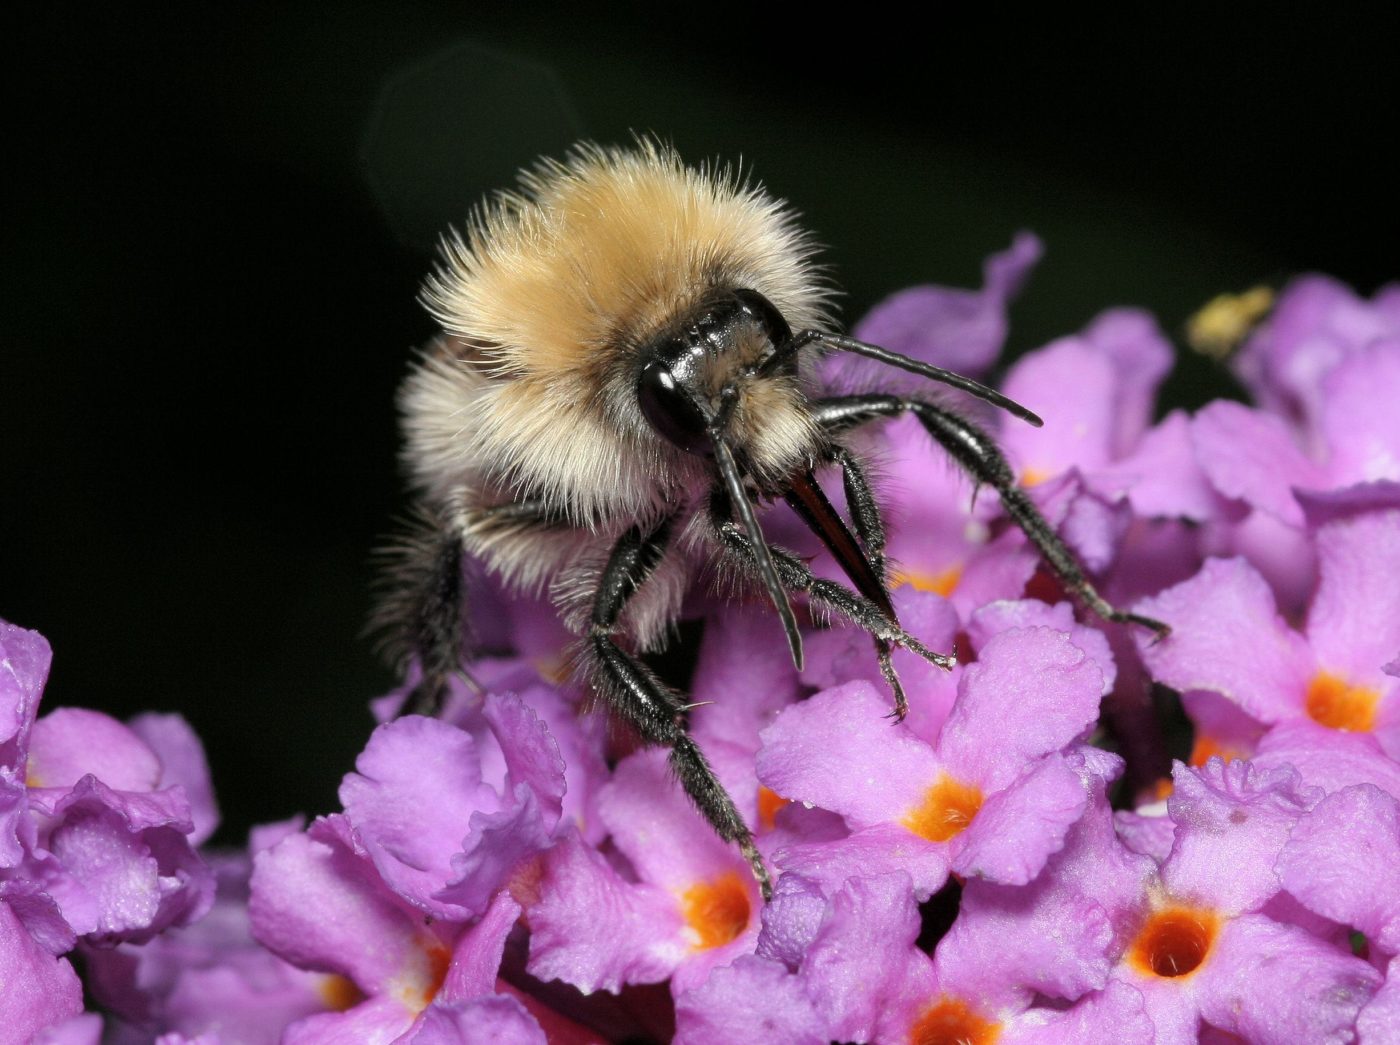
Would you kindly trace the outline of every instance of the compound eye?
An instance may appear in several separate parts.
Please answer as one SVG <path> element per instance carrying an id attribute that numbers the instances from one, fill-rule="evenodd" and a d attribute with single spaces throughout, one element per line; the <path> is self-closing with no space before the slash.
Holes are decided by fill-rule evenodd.
<path id="1" fill-rule="evenodd" d="M 791 328 L 782 314 L 765 296 L 756 291 L 748 289 L 739 289 L 734 292 L 745 312 L 762 326 L 775 351 L 792 339 Z M 796 360 L 794 356 L 790 361 L 779 368 L 779 372 L 788 373 L 796 373 Z"/>
<path id="2" fill-rule="evenodd" d="M 710 443 L 706 430 L 706 420 L 689 393 L 680 383 L 669 366 L 658 360 L 653 360 L 643 368 L 638 381 L 638 403 L 645 418 L 660 435 L 674 445 L 691 454 L 706 456 L 710 451 Z"/>

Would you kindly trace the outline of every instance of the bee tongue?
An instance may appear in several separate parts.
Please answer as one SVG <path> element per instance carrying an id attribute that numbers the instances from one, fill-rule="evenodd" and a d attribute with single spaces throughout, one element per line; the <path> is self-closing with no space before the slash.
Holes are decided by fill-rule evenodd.
<path id="1" fill-rule="evenodd" d="M 826 546 L 857 590 L 886 614 L 891 622 L 897 624 L 897 618 L 882 578 L 878 577 L 870 559 L 860 547 L 847 525 L 830 502 L 811 471 L 807 470 L 791 477 L 784 498 L 808 527 Z"/>

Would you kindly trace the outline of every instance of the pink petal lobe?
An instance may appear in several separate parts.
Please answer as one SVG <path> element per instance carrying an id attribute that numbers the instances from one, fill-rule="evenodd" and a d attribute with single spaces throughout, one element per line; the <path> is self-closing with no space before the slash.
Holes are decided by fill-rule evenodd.
<path id="1" fill-rule="evenodd" d="M 868 682 L 856 681 L 825 691 L 784 711 L 777 721 L 762 733 L 763 747 L 757 758 L 758 778 L 781 797 L 805 801 L 841 814 L 857 827 L 897 820 L 921 800 L 924 792 L 935 780 L 940 768 L 932 750 L 905 727 L 888 720 L 889 704 Z"/>
<path id="2" fill-rule="evenodd" d="M 1011 885 L 1026 885 L 1040 873 L 1049 857 L 1063 846 L 1067 830 L 1082 816 L 1090 800 L 1078 774 L 1056 755 L 1047 757 L 1008 788 L 989 796 L 956 846 L 951 869 L 963 877 L 976 877 Z"/>
<path id="3" fill-rule="evenodd" d="M 1311 910 L 1364 933 L 1369 941 L 1388 954 L 1400 953 L 1400 804 L 1393 796 L 1371 785 L 1352 786 L 1328 796 L 1297 823 L 1277 862 L 1277 872 L 1284 887 Z"/>
<path id="4" fill-rule="evenodd" d="M 655 886 L 629 883 L 622 879 L 597 851 L 570 835 L 545 856 L 540 900 L 528 911 L 531 934 L 528 972 L 543 980 L 559 979 L 586 992 L 597 990 L 618 991 L 624 984 L 659 982 L 666 979 L 690 951 L 682 937 L 683 921 L 676 896 Z M 596 931 L 601 924 L 608 927 L 606 934 Z"/>
<path id="5" fill-rule="evenodd" d="M 1379 987 L 1381 977 L 1371 966 L 1326 944 L 1298 928 L 1280 925 L 1255 914 L 1234 919 L 1223 927 L 1206 964 L 1199 972 L 1197 990 L 1201 1016 L 1215 1027 L 1261 1045 L 1291 1045 L 1298 1042 L 1343 1043 L 1353 1040 L 1352 1028 L 1359 1012 Z"/>
<path id="6" fill-rule="evenodd" d="M 1006 631 L 993 637 L 980 652 L 978 661 L 963 670 L 958 700 L 940 736 L 936 750 L 954 777 L 977 785 L 986 794 L 1011 784 L 1035 758 L 1061 749 L 1089 729 L 1097 717 L 1104 677 L 1093 659 L 1062 633 L 1043 626 Z"/>
<path id="7" fill-rule="evenodd" d="M 1251 565 L 1240 559 L 1210 559 L 1197 576 L 1135 606 L 1136 612 L 1167 622 L 1173 633 L 1158 643 L 1139 636 L 1139 651 L 1154 677 L 1180 691 L 1208 690 L 1220 693 L 1256 719 L 1268 723 L 1298 715 L 1313 668 L 1313 657 L 1305 641 L 1278 616 L 1271 590 Z"/>

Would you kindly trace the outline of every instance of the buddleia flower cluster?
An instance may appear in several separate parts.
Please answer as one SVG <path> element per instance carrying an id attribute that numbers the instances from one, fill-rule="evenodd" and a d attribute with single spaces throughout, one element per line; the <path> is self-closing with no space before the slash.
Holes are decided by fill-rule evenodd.
<path id="1" fill-rule="evenodd" d="M 178 716 L 147 715 L 125 724 L 80 708 L 38 711 L 50 654 L 42 637 L 6 624 L 0 645 L 0 1038 L 49 1042 L 789 1042 L 793 1043 L 1400 1042 L 1400 409 L 1400 286 L 1364 299 L 1331 279 L 1312 275 L 1238 301 L 1258 322 L 1229 361 L 1250 400 L 1158 415 L 1156 399 L 1175 352 L 1151 315 L 1120 308 L 1016 361 L 998 387 L 1046 419 L 1038 432 L 1009 422 L 996 432 L 1023 485 L 1115 604 L 1170 625 L 1170 636 L 1099 622 L 1072 604 L 990 493 L 976 493 L 908 418 L 859 435 L 887 510 L 894 605 L 908 632 L 959 657 L 951 672 L 896 652 L 911 711 L 897 722 L 866 633 L 833 622 L 808 621 L 806 666 L 794 670 L 779 625 L 762 602 L 697 590 L 690 613 L 705 622 L 688 686 L 693 734 L 751 826 L 776 885 L 765 905 L 744 857 L 717 838 L 669 776 L 664 752 L 643 748 L 594 714 L 567 672 L 569 640 L 547 603 L 480 594 L 484 625 L 512 654 L 477 661 L 438 719 L 396 715 L 405 689 L 374 702 L 378 724 L 340 788 L 337 812 L 257 828 L 241 853 L 207 848 L 217 817 L 199 741 Z M 856 327 L 856 337 L 977 377 L 993 369 L 1007 331 L 1007 307 L 1040 255 L 1040 243 L 1026 235 L 987 262 L 981 290 L 920 287 L 892 296 Z M 831 363 L 824 378 L 836 387 L 866 381 L 858 366 Z M 814 548 L 802 550 L 819 573 L 836 569 Z"/>

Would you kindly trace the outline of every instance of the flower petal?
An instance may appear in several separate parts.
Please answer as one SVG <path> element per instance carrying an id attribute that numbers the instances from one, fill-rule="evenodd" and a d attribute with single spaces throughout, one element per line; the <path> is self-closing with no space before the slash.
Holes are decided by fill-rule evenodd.
<path id="1" fill-rule="evenodd" d="M 1356 1027 L 1360 1040 L 1368 1045 L 1396 1045 L 1400 1040 L 1400 958 L 1392 958 L 1388 966 L 1385 982 L 1359 1014 Z"/>
<path id="2" fill-rule="evenodd" d="M 1174 788 L 1168 803 L 1169 815 L 1177 825 L 1172 853 L 1161 874 L 1172 897 L 1231 915 L 1259 909 L 1281 889 L 1273 866 L 1293 827 L 1309 804 L 1296 773 L 1285 769 L 1265 771 L 1242 759 L 1226 763 L 1214 757 L 1203 768 L 1193 769 L 1177 763 L 1173 774 Z"/>
<path id="3" fill-rule="evenodd" d="M 189 808 L 179 787 L 148 793 L 115 791 L 87 775 L 53 807 L 48 847 L 72 885 L 72 891 L 56 895 L 67 919 L 76 929 L 89 913 L 95 916 L 95 924 L 82 926 L 92 942 L 106 944 L 122 941 L 142 943 L 172 925 L 183 925 L 202 917 L 213 902 L 215 884 L 211 870 L 189 845 Z M 67 904 L 81 893 L 83 916 L 71 912 Z"/>
<path id="4" fill-rule="evenodd" d="M 1241 500 L 1270 514 L 1294 528 L 1304 524 L 1302 512 L 1292 493 L 1293 487 L 1312 488 L 1329 485 L 1321 469 L 1303 454 L 1280 419 L 1230 401 L 1218 400 L 1204 407 L 1193 419 L 1192 432 L 1197 458 L 1214 487 L 1225 497 Z"/>
<path id="5" fill-rule="evenodd" d="M 999 1007 L 1025 1007 L 1037 991 L 1049 997 L 1072 1000 L 1106 985 L 1116 933 L 1107 912 L 1096 900 L 1059 882 L 1023 888 L 978 881 L 965 886 L 958 918 L 939 946 L 936 962 L 946 986 L 960 995 L 980 998 Z"/>
<path id="6" fill-rule="evenodd" d="M 1097 717 L 1104 677 L 1092 658 L 1062 633 L 1043 626 L 1006 631 L 993 637 L 979 652 L 979 660 L 963 671 L 957 701 L 938 741 L 937 752 L 955 778 L 977 785 L 986 794 L 1005 787 L 1021 775 L 1032 760 L 1062 748 L 1087 731 Z"/>
<path id="7" fill-rule="evenodd" d="M 950 855 L 948 844 L 928 841 L 899 824 L 886 823 L 860 830 L 843 839 L 790 845 L 776 851 L 776 860 L 785 872 L 794 872 L 816 883 L 828 895 L 834 895 L 848 879 L 902 873 L 910 876 L 917 899 L 922 902 L 944 885 L 948 878 Z"/>
<path id="8" fill-rule="evenodd" d="M 1325 377 L 1353 351 L 1379 337 L 1400 332 L 1400 322 L 1385 309 L 1385 287 L 1378 291 L 1374 302 L 1365 302 L 1351 288 L 1329 276 L 1308 273 L 1291 281 L 1279 295 L 1272 313 L 1245 344 L 1232 362 L 1236 371 L 1260 405 L 1295 424 L 1312 425 L 1320 412 Z"/>
<path id="9" fill-rule="evenodd" d="M 642 881 L 682 893 L 700 880 L 717 878 L 739 870 L 747 880 L 752 874 L 734 847 L 719 839 L 714 830 L 693 806 L 672 774 L 665 751 L 653 748 L 634 753 L 619 764 L 612 779 L 599 795 L 598 812 L 619 850 L 627 857 Z"/>
<path id="10" fill-rule="evenodd" d="M 1259 742 L 1253 761 L 1256 767 L 1263 770 L 1284 766 L 1296 769 L 1306 786 L 1320 788 L 1327 794 L 1357 784 L 1372 784 L 1393 795 L 1400 795 L 1400 764 L 1385 755 L 1372 735 L 1343 732 L 1327 729 L 1307 719 L 1278 725 L 1268 732 Z"/>
<path id="11" fill-rule="evenodd" d="M 1135 606 L 1137 612 L 1168 623 L 1173 629 L 1168 638 L 1157 643 L 1147 636 L 1138 636 L 1139 650 L 1154 678 L 1180 691 L 1208 690 L 1220 693 L 1256 719 L 1267 723 L 1298 716 L 1314 663 L 1306 642 L 1277 615 L 1273 596 L 1262 577 L 1243 559 L 1210 559 L 1197 576 Z"/>
<path id="12" fill-rule="evenodd" d="M 967 631 L 975 649 L 981 649 L 997 634 L 1014 628 L 1045 627 L 1068 634 L 1074 645 L 1092 657 L 1104 679 L 1102 693 L 1111 692 L 1116 676 L 1116 665 L 1106 637 L 1099 629 L 1078 623 L 1075 619 L 1073 606 L 1066 601 L 1051 605 L 1036 599 L 995 601 L 979 609 L 969 622 Z"/>
<path id="13" fill-rule="evenodd" d="M 1307 633 L 1321 669 L 1339 676 L 1351 684 L 1387 690 L 1393 687 L 1383 676 L 1383 666 L 1400 646 L 1400 584 L 1394 583 L 1400 575 L 1400 510 L 1365 514 L 1329 523 L 1317 532 L 1320 581 L 1308 618 Z"/>
<path id="14" fill-rule="evenodd" d="M 800 687 L 779 622 L 772 613 L 740 606 L 708 618 L 690 689 L 690 698 L 694 703 L 711 702 L 695 709 L 692 716 L 692 734 L 707 750 L 713 741 L 725 741 L 752 753 L 758 749 L 758 733 L 775 719 L 779 712 L 798 697 Z M 811 665 L 813 650 L 809 642 L 807 662 Z"/>
<path id="15" fill-rule="evenodd" d="M 211 836 L 220 821 L 208 765 L 202 742 L 187 721 L 181 715 L 147 713 L 130 720 L 129 727 L 155 752 L 162 766 L 157 788 L 181 785 L 190 804 L 194 830 L 189 834 L 190 845 L 199 846 Z"/>
<path id="16" fill-rule="evenodd" d="M 1330 372 L 1323 385 L 1321 401 L 1321 427 L 1329 454 L 1326 464 L 1330 487 L 1383 480 L 1400 481 L 1400 415 L 1392 407 L 1400 398 L 1400 338 L 1395 335 L 1376 341 L 1350 355 Z"/>
<path id="17" fill-rule="evenodd" d="M 883 1013 L 899 995 L 905 979 L 905 966 L 916 958 L 915 940 L 919 931 L 919 915 L 909 879 L 904 873 L 852 878 L 832 897 L 829 912 L 801 965 L 800 973 L 834 1040 L 868 1040 L 872 1038 Z"/>
<path id="18" fill-rule="evenodd" d="M 959 838 L 951 868 L 960 876 L 981 878 L 1010 885 L 1026 885 L 1040 873 L 1047 859 L 1064 845 L 1067 830 L 1082 816 L 1090 800 L 1078 774 L 1057 754 L 1045 758 L 1012 785 L 988 797 L 968 829 Z"/>
<path id="19" fill-rule="evenodd" d="M 519 1000 L 509 995 L 489 995 L 484 997 L 448 1004 L 435 1004 L 424 1012 L 405 1035 L 397 1040 L 402 1045 L 529 1045 L 547 1045 L 548 1039 L 544 1031 Z"/>
<path id="20" fill-rule="evenodd" d="M 446 1003 L 468 1000 L 493 993 L 507 937 L 521 915 L 521 906 L 503 889 L 492 900 L 484 916 L 457 940 L 446 976 L 436 1000 Z"/>
<path id="21" fill-rule="evenodd" d="M 742 956 L 729 966 L 716 969 L 702 985 L 681 995 L 676 1002 L 676 1045 L 745 1045 L 754 1041 L 791 1043 L 795 1045 L 824 1045 L 833 1039 L 824 1020 L 819 1016 L 800 979 L 778 963 L 753 956 Z"/>
<path id="22" fill-rule="evenodd" d="M 763 747 L 756 760 L 759 780 L 783 797 L 812 803 L 845 816 L 856 827 L 895 821 L 921 800 L 924 792 L 936 779 L 940 766 L 929 746 L 912 735 L 905 726 L 889 722 L 889 701 L 882 699 L 868 682 L 856 681 L 825 691 L 784 711 L 762 735 Z"/>
<path id="23" fill-rule="evenodd" d="M 539 902 L 531 907 L 528 915 L 531 932 L 528 972 L 543 980 L 559 979 L 587 993 L 597 990 L 618 991 L 624 984 L 659 982 L 666 979 L 690 950 L 682 939 L 682 918 L 676 897 L 666 891 L 647 884 L 632 884 L 623 880 L 598 853 L 571 834 L 545 855 Z"/>
<path id="24" fill-rule="evenodd" d="M 1400 804 L 1395 797 L 1371 785 L 1346 788 L 1327 797 L 1297 823 L 1276 864 L 1281 884 L 1309 909 L 1362 932 L 1386 954 L 1400 953 Z"/>
<path id="25" fill-rule="evenodd" d="M 1067 1010 L 1031 1009 L 1011 1024 L 998 1042 L 1007 1045 L 1078 1045 L 1085 1042 L 1113 1042 L 1117 1045 L 1155 1045 L 1159 1040 L 1155 1027 L 1147 1013 L 1142 993 L 1128 983 L 1114 980 L 1105 989 L 1086 996 Z"/>
<path id="26" fill-rule="evenodd" d="M 337 973 L 351 979 L 365 994 L 374 996 L 398 986 L 392 1003 L 403 1016 L 403 1027 L 421 1005 L 425 991 L 437 988 L 431 965 L 440 959 L 446 967 L 447 951 L 425 924 L 421 913 L 389 891 L 368 860 L 354 853 L 349 844 L 349 828 L 343 817 L 319 819 L 305 834 L 291 835 L 255 856 L 249 910 L 253 936 L 267 948 L 298 967 Z"/>
<path id="27" fill-rule="evenodd" d="M 45 1027 L 81 1013 L 83 1008 L 81 984 L 67 959 L 54 956 L 35 942 L 8 904 L 0 899 L 0 986 L 0 1025 L 9 1039 L 16 1042 L 27 1041 Z"/>
<path id="28" fill-rule="evenodd" d="M 0 768 L 23 771 L 28 749 L 28 737 L 37 713 L 52 659 L 52 651 L 46 639 L 40 634 L 0 620 Z"/>
<path id="29" fill-rule="evenodd" d="M 802 682 L 823 690 L 859 679 L 870 682 L 881 693 L 888 693 L 870 635 L 857 627 L 844 625 L 820 631 L 810 637 Z M 910 708 L 905 724 L 919 737 L 934 738 L 952 704 L 956 690 L 955 674 L 932 664 L 903 648 L 893 653 L 893 663 L 908 696 Z M 936 593 L 919 590 L 912 584 L 904 584 L 893 593 L 892 600 L 902 628 L 935 651 L 952 652 L 959 621 L 951 602 Z"/>
<path id="30" fill-rule="evenodd" d="M 1004 342 L 1008 327 L 1006 310 L 1009 300 L 1015 297 L 1044 251 L 1040 240 L 1032 234 L 1021 231 L 1007 250 L 989 256 L 984 263 L 984 287 L 980 290 L 966 290 L 933 285 L 915 287 L 898 292 L 877 304 L 855 328 L 855 337 L 971 377 L 982 374 L 992 365 Z"/>
<path id="31" fill-rule="evenodd" d="M 1221 511 L 1220 499 L 1202 469 L 1195 452 L 1190 419 L 1183 410 L 1170 412 L 1159 424 L 1145 432 L 1132 453 L 1092 477 L 1094 487 L 1109 495 L 1120 494 L 1127 497 L 1138 517 L 1171 517 L 1203 522 L 1216 517 Z"/>
<path id="32" fill-rule="evenodd" d="M 797 968 L 820 927 L 827 911 L 827 901 L 818 884 L 793 871 L 781 875 L 774 889 L 773 897 L 764 907 L 761 913 L 762 927 L 755 951 L 759 957 L 780 962 L 792 970 Z"/>
<path id="33" fill-rule="evenodd" d="M 387 996 L 371 997 L 347 1010 L 319 1013 L 297 1020 L 286 1027 L 280 1039 L 283 1045 L 390 1045 L 410 1028 L 414 1016 L 395 999 Z M 179 1045 L 212 1045 L 201 1040 Z"/>
<path id="34" fill-rule="evenodd" d="M 131 729 L 106 714 L 81 708 L 58 708 L 37 721 L 30 736 L 28 772 L 31 787 L 68 788 L 90 772 L 110 788 L 125 791 L 153 791 L 160 784 L 161 764 L 156 752 Z"/>
<path id="35" fill-rule="evenodd" d="M 358 841 L 390 887 L 411 902 L 438 917 L 461 921 L 470 913 L 460 905 L 439 900 L 436 894 L 457 877 L 452 860 L 472 831 L 473 819 L 479 812 L 496 813 L 500 803 L 495 791 L 482 784 L 476 744 L 470 734 L 445 722 L 419 716 L 405 716 L 378 727 L 356 761 L 356 771 L 344 777 L 339 796 Z"/>
<path id="36" fill-rule="evenodd" d="M 1196 986 L 1201 1016 L 1213 1026 L 1261 1045 L 1290 1045 L 1297 1042 L 1343 1043 L 1352 1040 L 1351 1030 L 1358 1013 L 1379 987 L 1381 976 L 1366 962 L 1337 950 L 1296 927 L 1279 925 L 1260 915 L 1246 915 L 1229 921 L 1222 929 Z"/>

